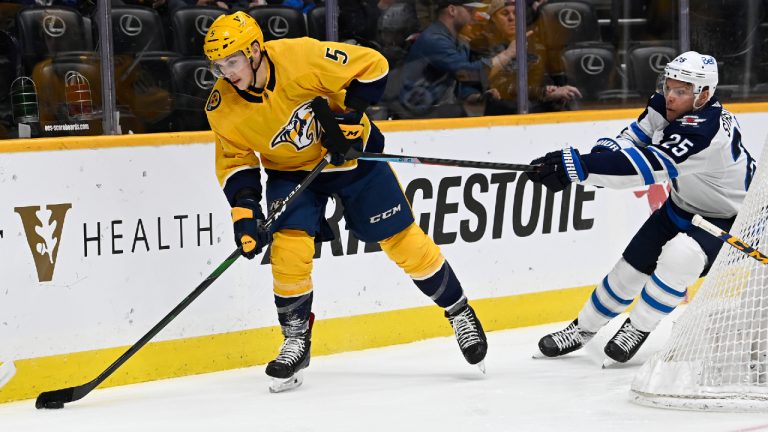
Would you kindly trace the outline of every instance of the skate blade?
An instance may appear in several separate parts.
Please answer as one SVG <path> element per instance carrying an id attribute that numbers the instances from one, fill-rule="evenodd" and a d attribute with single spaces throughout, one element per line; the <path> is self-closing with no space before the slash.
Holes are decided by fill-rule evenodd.
<path id="1" fill-rule="evenodd" d="M 620 363 L 610 358 L 606 358 L 605 360 L 604 358 L 602 365 L 602 369 L 606 369 L 611 368 L 617 364 L 619 364 Z"/>
<path id="2" fill-rule="evenodd" d="M 15 365 L 13 361 L 8 361 L 1 364 L 0 367 L 0 389 L 4 386 L 15 376 L 16 370 Z"/>
<path id="3" fill-rule="evenodd" d="M 292 376 L 288 378 L 283 379 L 279 378 L 272 378 L 269 388 L 270 393 L 278 393 L 287 391 L 298 387 L 302 385 L 303 381 L 303 375 L 301 371 L 299 371 Z"/>
<path id="4" fill-rule="evenodd" d="M 476 364 L 476 365 L 483 374 L 486 374 L 486 367 L 484 361 L 480 361 L 480 362 Z"/>

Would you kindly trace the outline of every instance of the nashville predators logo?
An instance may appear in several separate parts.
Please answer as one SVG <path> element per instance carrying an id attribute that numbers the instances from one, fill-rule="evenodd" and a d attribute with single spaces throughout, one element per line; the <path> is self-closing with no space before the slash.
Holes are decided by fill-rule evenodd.
<path id="1" fill-rule="evenodd" d="M 221 101 L 221 96 L 219 91 L 218 90 L 214 90 L 209 97 L 206 107 L 207 112 L 208 111 L 212 111 L 214 110 L 220 105 Z"/>
<path id="2" fill-rule="evenodd" d="M 295 109 L 285 126 L 283 126 L 272 140 L 270 144 L 270 148 L 275 148 L 284 144 L 290 144 L 300 151 L 309 146 L 320 138 L 320 127 L 310 107 L 310 102 L 308 101 Z"/>

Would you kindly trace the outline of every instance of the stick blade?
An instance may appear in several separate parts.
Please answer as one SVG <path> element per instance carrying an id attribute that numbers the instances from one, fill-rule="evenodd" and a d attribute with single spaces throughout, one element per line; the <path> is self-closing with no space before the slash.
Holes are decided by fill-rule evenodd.
<path id="1" fill-rule="evenodd" d="M 5 361 L 0 366 L 0 389 L 4 386 L 13 378 L 16 373 L 16 369 L 15 365 L 13 361 Z"/>
<path id="2" fill-rule="evenodd" d="M 65 403 L 69 403 L 75 400 L 74 395 L 74 387 L 44 392 L 39 395 L 36 400 L 35 405 L 36 409 L 58 409 L 63 408 Z"/>

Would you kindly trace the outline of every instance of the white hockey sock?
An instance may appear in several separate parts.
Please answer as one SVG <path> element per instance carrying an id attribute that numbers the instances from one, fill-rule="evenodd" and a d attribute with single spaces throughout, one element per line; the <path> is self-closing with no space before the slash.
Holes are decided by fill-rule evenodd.
<path id="1" fill-rule="evenodd" d="M 578 318 L 580 329 L 592 332 L 596 332 L 609 321 L 627 308 L 646 282 L 650 276 L 640 272 L 630 265 L 622 257 L 610 272 L 596 288 L 580 312 Z"/>
<path id="2" fill-rule="evenodd" d="M 642 290 L 640 298 L 630 314 L 630 319 L 634 327 L 645 332 L 650 332 L 654 330 L 662 319 L 674 310 L 674 309 L 685 298 L 686 288 L 684 287 L 680 291 L 666 283 L 655 272 L 651 277 L 651 279 Z"/>
<path id="3" fill-rule="evenodd" d="M 679 234 L 664 246 L 660 255 L 656 270 L 645 286 L 638 301 L 630 315 L 633 326 L 639 330 L 646 332 L 653 331 L 662 319 L 674 310 L 684 299 L 687 288 L 696 281 L 703 270 L 707 259 L 705 254 L 699 245 L 690 237 L 684 234 Z"/>

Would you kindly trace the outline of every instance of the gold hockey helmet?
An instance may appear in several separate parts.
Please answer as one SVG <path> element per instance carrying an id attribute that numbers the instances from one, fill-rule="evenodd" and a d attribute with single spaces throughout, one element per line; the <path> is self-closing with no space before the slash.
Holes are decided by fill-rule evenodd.
<path id="1" fill-rule="evenodd" d="M 225 58 L 239 51 L 242 52 L 249 60 L 253 55 L 251 47 L 253 42 L 258 42 L 260 47 L 264 47 L 264 39 L 263 34 L 258 24 L 254 18 L 241 10 L 232 14 L 219 16 L 211 25 L 205 37 L 204 44 L 204 51 L 209 60 L 213 61 Z"/>

